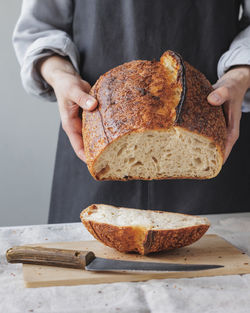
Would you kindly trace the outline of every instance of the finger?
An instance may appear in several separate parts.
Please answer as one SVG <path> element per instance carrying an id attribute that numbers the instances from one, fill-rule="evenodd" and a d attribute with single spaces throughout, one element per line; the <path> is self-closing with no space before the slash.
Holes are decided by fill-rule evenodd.
<path id="1" fill-rule="evenodd" d="M 70 100 L 79 105 L 82 109 L 90 111 L 95 109 L 97 105 L 98 104 L 96 99 L 85 92 L 79 87 L 74 87 L 74 89 L 70 91 Z"/>
<path id="2" fill-rule="evenodd" d="M 84 80 L 82 80 L 80 81 L 84 92 L 89 93 L 91 89 L 91 85 L 86 81 Z"/>
<path id="3" fill-rule="evenodd" d="M 229 89 L 227 87 L 223 86 L 218 88 L 209 94 L 207 98 L 208 102 L 213 105 L 221 105 L 228 100 L 229 100 L 230 95 L 229 94 Z"/>
<path id="4" fill-rule="evenodd" d="M 82 126 L 80 118 L 76 117 L 78 118 L 69 119 L 65 118 L 62 120 L 62 126 L 67 135 L 74 150 L 76 154 L 82 161 L 86 163 L 86 158 L 85 156 L 83 142 L 81 130 Z"/>
<path id="5" fill-rule="evenodd" d="M 223 164 L 225 163 L 234 145 L 238 139 L 239 137 L 239 123 L 238 126 L 236 124 L 235 128 L 231 129 L 228 130 L 228 133 L 225 148 L 224 156 L 224 160 Z"/>
<path id="6" fill-rule="evenodd" d="M 224 165 L 228 158 L 232 149 L 233 146 L 234 145 L 229 142 L 227 142 L 226 145 L 224 153 L 224 157 L 223 164 Z"/>
<path id="7" fill-rule="evenodd" d="M 227 140 L 225 149 L 224 154 L 224 158 L 223 163 L 224 165 L 227 160 L 229 156 L 234 144 L 230 141 L 228 141 Z"/>
<path id="8" fill-rule="evenodd" d="M 86 163 L 86 158 L 82 141 L 83 141 L 82 137 L 79 133 L 73 132 L 72 132 L 68 134 L 69 139 L 71 144 L 73 148 L 73 149 L 78 157 L 79 158 L 84 162 Z"/>

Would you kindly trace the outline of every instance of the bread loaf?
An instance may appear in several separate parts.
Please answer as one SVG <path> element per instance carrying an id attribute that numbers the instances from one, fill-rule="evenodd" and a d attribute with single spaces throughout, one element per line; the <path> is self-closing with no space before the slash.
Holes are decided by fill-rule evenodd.
<path id="1" fill-rule="evenodd" d="M 222 108 L 210 105 L 207 101 L 207 95 L 214 89 L 204 75 L 187 63 L 183 61 L 179 55 L 171 51 L 166 51 L 161 57 L 160 62 L 140 60 L 128 62 L 111 70 L 100 77 L 91 90 L 91 95 L 98 99 L 99 106 L 92 112 L 83 112 L 82 120 L 83 124 L 83 138 L 88 168 L 93 177 L 98 180 L 121 180 L 140 179 L 144 180 L 181 178 L 192 179 L 206 179 L 214 177 L 218 174 L 222 167 L 226 133 L 226 124 Z"/>
<path id="2" fill-rule="evenodd" d="M 152 252 L 156 252 L 178 248 L 189 245 L 201 238 L 210 226 L 209 221 L 205 218 L 183 214 L 149 210 L 142 210 L 116 207 L 102 204 L 93 204 L 82 211 L 80 216 L 83 223 L 89 232 L 98 240 L 108 246 L 116 249 L 121 252 L 137 252 L 142 255 L 145 255 Z"/>

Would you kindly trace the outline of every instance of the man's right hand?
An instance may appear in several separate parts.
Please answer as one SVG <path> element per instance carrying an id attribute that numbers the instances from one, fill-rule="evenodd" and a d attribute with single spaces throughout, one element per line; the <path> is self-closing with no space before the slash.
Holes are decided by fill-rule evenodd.
<path id="1" fill-rule="evenodd" d="M 84 110 L 90 111 L 95 109 L 97 105 L 97 100 L 88 94 L 91 88 L 88 82 L 84 81 L 74 69 L 72 65 L 69 61 L 62 57 L 54 55 L 40 61 L 39 66 L 41 75 L 54 90 L 57 98 L 59 110 L 61 118 L 62 126 L 67 135 L 76 154 L 82 161 L 86 162 L 82 137 L 82 122 L 79 116 L 79 106 Z"/>

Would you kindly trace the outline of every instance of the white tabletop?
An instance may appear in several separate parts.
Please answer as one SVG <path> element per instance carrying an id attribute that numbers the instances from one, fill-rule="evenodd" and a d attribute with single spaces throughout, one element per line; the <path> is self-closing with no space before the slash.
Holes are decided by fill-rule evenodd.
<path id="1" fill-rule="evenodd" d="M 36 288 L 28 289 L 24 287 L 22 276 L 22 268 L 20 264 L 7 264 L 5 257 L 5 251 L 12 246 L 43 242 L 70 241 L 90 240 L 94 238 L 85 230 L 81 223 L 42 225 L 0 228 L 0 313 L 7 313 L 25 312 L 62 313 L 94 312 L 103 313 L 121 312 L 142 313 L 177 313 L 181 312 L 196 313 L 250 313 L 250 275 L 240 275 L 179 279 L 172 279 L 152 280 L 144 282 L 127 282 L 108 284 Z M 237 214 L 207 215 L 212 225 L 208 232 L 220 235 L 250 256 L 250 213 L 235 213 Z"/>

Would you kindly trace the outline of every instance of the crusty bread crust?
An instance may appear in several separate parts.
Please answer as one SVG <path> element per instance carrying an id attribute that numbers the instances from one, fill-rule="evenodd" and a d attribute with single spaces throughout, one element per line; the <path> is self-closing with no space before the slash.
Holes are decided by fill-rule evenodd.
<path id="1" fill-rule="evenodd" d="M 186 96 L 178 119 L 175 124 L 190 131 L 204 136 L 212 140 L 216 145 L 220 152 L 222 161 L 223 159 L 225 147 L 226 133 L 226 123 L 222 107 L 220 106 L 213 106 L 208 103 L 207 96 L 214 90 L 211 84 L 202 73 L 186 62 L 185 61 L 186 81 Z"/>
<path id="2" fill-rule="evenodd" d="M 96 178 L 93 169 L 93 164 L 97 157 L 107 146 L 107 145 L 120 137 L 133 131 L 142 131 L 146 129 L 167 129 L 172 126 L 176 116 L 175 98 L 174 94 L 177 87 L 181 86 L 181 82 L 177 82 L 175 87 L 166 79 L 167 73 L 166 69 L 160 62 L 156 61 L 137 60 L 125 63 L 109 71 L 100 77 L 92 88 L 90 94 L 98 100 L 99 105 L 93 112 L 83 111 L 82 119 L 83 135 L 87 164 L 91 174 Z"/>
<path id="3" fill-rule="evenodd" d="M 224 114 L 221 106 L 213 106 L 208 103 L 207 96 L 213 88 L 205 76 L 186 62 L 176 62 L 179 67 L 176 83 L 168 82 L 166 69 L 161 62 L 139 60 L 126 63 L 111 70 L 100 77 L 91 90 L 90 94 L 98 100 L 99 106 L 92 112 L 83 111 L 82 119 L 83 125 L 83 138 L 88 169 L 93 177 L 98 180 L 100 179 L 94 169 L 99 156 L 109 145 L 123 136 L 133 132 L 141 132 L 152 129 L 165 131 L 172 127 L 179 127 L 209 139 L 215 144 L 220 156 L 220 166 L 214 175 L 200 177 L 194 176 L 163 177 L 159 179 L 208 179 L 216 176 L 222 167 L 225 147 L 226 133 L 226 124 Z M 180 97 L 180 102 L 176 108 L 175 95 L 181 88 L 185 90 Z M 144 177 L 127 177 L 118 179 L 124 181 L 134 179 L 148 180 Z M 110 177 L 102 178 L 102 180 L 113 180 L 118 178 Z M 174 54 L 173 52 L 164 52 L 162 59 L 166 53 Z"/>
<path id="4" fill-rule="evenodd" d="M 150 253 L 169 250 L 186 246 L 191 244 L 200 239 L 208 229 L 210 225 L 209 223 L 195 226 L 169 230 L 148 230 L 141 226 L 117 226 L 109 224 L 86 220 L 83 215 L 86 210 L 91 210 L 94 204 L 83 210 L 80 216 L 82 222 L 90 233 L 99 241 L 108 246 L 116 249 L 121 252 L 137 252 L 142 255 L 146 255 Z M 156 212 L 165 213 L 162 211 L 153 211 Z M 187 216 L 187 214 L 182 214 Z"/>

